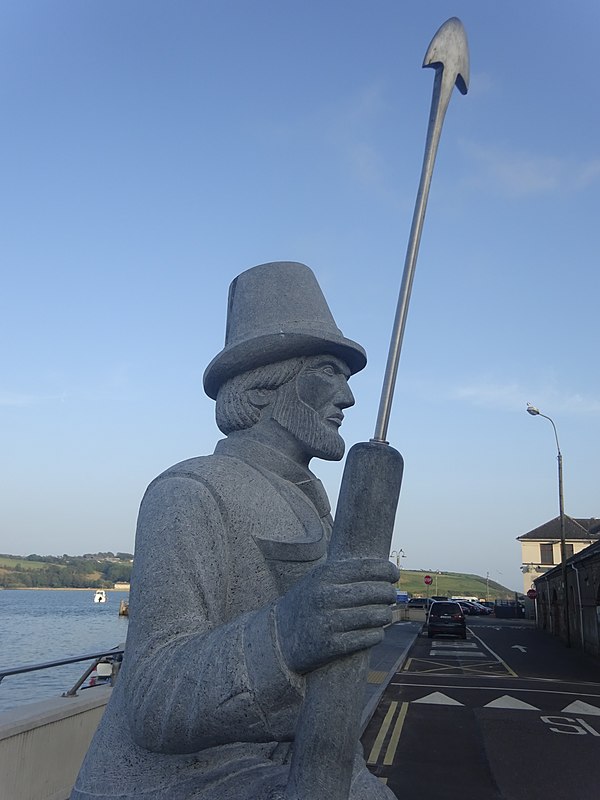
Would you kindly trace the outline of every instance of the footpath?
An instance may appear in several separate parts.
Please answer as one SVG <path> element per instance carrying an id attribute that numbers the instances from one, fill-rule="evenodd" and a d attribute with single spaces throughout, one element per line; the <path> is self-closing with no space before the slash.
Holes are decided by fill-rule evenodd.
<path id="1" fill-rule="evenodd" d="M 395 673 L 402 668 L 410 649 L 423 627 L 423 621 L 401 621 L 393 623 L 386 628 L 384 639 L 380 644 L 373 647 L 370 653 L 369 668 L 361 726 L 361 735 L 365 729 L 374 713 L 381 697 Z"/>

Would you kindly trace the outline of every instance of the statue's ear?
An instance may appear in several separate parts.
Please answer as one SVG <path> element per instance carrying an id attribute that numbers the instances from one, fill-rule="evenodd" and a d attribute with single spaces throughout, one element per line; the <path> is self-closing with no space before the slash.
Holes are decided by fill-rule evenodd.
<path id="1" fill-rule="evenodd" d="M 247 396 L 251 404 L 257 408 L 262 409 L 269 405 L 272 401 L 275 394 L 275 390 L 266 389 L 251 389 L 247 391 Z"/>

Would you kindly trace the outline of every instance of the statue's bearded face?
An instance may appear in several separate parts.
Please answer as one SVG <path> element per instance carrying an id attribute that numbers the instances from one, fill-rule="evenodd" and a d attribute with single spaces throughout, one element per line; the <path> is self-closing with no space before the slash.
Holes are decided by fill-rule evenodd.
<path id="1" fill-rule="evenodd" d="M 338 431 L 344 417 L 343 410 L 355 404 L 354 397 L 348 385 L 350 371 L 343 361 L 333 356 L 324 355 L 309 357 L 296 377 L 278 389 L 271 413 L 272 418 L 295 437 L 306 449 L 307 455 L 328 460 L 340 460 L 344 454 L 345 444 Z"/>

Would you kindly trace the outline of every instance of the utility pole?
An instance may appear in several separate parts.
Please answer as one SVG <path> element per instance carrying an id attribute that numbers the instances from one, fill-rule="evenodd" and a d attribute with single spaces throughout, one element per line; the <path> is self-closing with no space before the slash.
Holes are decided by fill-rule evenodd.
<path id="1" fill-rule="evenodd" d="M 554 433 L 557 451 L 559 508 L 560 536 L 561 570 L 564 596 L 563 603 L 563 621 L 567 648 L 571 646 L 570 625 L 569 602 L 567 580 L 567 567 L 564 500 L 563 481 L 563 460 L 558 438 L 556 426 L 552 418 L 540 412 L 539 409 L 528 403 L 527 412 L 533 416 L 540 416 L 546 419 L 551 423 Z"/>

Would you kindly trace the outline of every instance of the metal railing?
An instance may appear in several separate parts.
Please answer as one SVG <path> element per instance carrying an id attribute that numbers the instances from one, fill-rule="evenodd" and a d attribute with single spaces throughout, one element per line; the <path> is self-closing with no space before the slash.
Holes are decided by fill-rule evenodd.
<path id="1" fill-rule="evenodd" d="M 124 649 L 124 644 L 111 649 L 57 660 L 4 669 L 0 669 L 0 683 L 8 676 L 27 673 L 80 662 L 92 660 L 92 664 L 87 668 L 83 674 L 71 688 L 62 694 L 63 698 L 76 696 L 78 690 L 100 663 L 110 664 L 111 668 L 110 677 L 110 684 L 114 685 L 122 660 Z"/>

